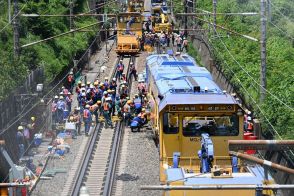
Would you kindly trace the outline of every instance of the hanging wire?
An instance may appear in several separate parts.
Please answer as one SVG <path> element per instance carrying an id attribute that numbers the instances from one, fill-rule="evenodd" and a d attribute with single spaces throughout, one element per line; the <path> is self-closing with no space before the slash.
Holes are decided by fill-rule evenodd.
<path id="1" fill-rule="evenodd" d="M 287 108 L 293 112 L 294 112 L 294 109 L 290 106 L 284 102 L 279 98 L 268 90 L 259 84 L 259 82 L 258 82 L 250 75 L 248 71 L 244 69 L 244 68 L 236 59 L 232 54 L 225 43 L 224 42 L 221 38 L 217 32 L 215 28 L 214 29 L 214 30 L 217 34 L 218 37 L 225 49 L 232 58 L 243 71 L 249 76 L 252 81 L 264 90 L 269 94 L 275 98 L 277 100 L 283 105 Z"/>
<path id="2" fill-rule="evenodd" d="M 283 34 L 288 38 L 292 40 L 294 40 L 294 37 L 293 37 L 290 35 L 284 30 L 283 30 L 275 24 L 274 23 L 270 21 L 270 25 L 271 24 Z"/>
<path id="3" fill-rule="evenodd" d="M 271 6 L 275 8 L 278 13 L 279 11 L 280 16 L 281 15 L 289 21 L 293 23 L 294 23 L 294 21 L 288 17 L 279 10 L 282 8 L 279 8 L 272 3 L 271 0 L 268 0 L 268 2 L 269 2 Z"/>
<path id="4" fill-rule="evenodd" d="M 245 93 L 253 102 L 256 106 L 260 112 L 272 129 L 270 129 L 270 131 L 272 134 L 273 135 L 277 135 L 280 140 L 282 140 L 283 139 L 276 129 L 275 128 L 267 117 L 265 113 L 261 108 L 257 102 L 255 100 L 250 94 L 246 87 L 242 84 L 241 80 L 235 75 L 235 72 L 234 72 L 226 61 L 223 62 L 227 65 L 228 70 L 231 72 L 245 92 Z M 216 30 L 215 28 L 216 35 L 221 41 L 221 38 Z M 217 51 L 220 55 L 222 53 L 219 51 L 212 45 L 212 46 L 216 52 Z M 292 155 L 293 157 L 294 155 L 294 154 L 292 150 L 290 151 Z"/>
<path id="5" fill-rule="evenodd" d="M 12 17 L 14 18 L 10 19 L 12 20 L 8 22 L 0 31 L 0 33 L 5 29 L 9 26 L 7 25 L 10 25 L 12 22 L 21 12 L 26 6 L 27 2 L 27 0 L 25 0 L 25 2 L 23 3 L 25 3 L 15 16 Z"/>

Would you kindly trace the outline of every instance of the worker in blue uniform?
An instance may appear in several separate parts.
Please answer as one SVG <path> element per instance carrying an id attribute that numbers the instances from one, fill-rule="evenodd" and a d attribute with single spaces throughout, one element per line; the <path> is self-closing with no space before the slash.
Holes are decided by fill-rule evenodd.
<path id="1" fill-rule="evenodd" d="M 61 123 L 63 122 L 64 116 L 64 111 L 66 107 L 66 102 L 65 104 L 64 98 L 65 97 L 61 96 L 60 95 L 59 100 L 57 103 L 57 108 L 58 122 Z"/>

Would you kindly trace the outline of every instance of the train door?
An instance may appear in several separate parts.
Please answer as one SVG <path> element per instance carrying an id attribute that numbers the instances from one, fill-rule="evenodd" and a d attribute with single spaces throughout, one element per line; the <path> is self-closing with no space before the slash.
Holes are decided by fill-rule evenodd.
<path id="1" fill-rule="evenodd" d="M 163 114 L 162 140 L 161 147 L 163 157 L 172 157 L 174 152 L 180 152 L 180 146 L 179 123 L 179 115 L 175 113 L 169 113 L 167 112 Z"/>

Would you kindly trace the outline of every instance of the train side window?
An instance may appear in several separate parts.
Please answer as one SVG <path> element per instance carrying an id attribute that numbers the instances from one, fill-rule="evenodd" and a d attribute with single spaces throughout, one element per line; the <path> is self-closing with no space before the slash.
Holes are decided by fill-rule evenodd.
<path id="1" fill-rule="evenodd" d="M 175 134 L 179 132 L 179 119 L 177 114 L 171 113 L 164 113 L 163 116 L 163 132 L 166 134 Z"/>

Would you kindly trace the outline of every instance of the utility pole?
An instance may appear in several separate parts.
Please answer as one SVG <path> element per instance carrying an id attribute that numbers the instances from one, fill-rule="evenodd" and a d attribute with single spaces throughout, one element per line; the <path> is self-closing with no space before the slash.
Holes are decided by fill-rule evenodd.
<path id="1" fill-rule="evenodd" d="M 214 24 L 213 28 L 215 29 L 216 27 L 216 16 L 217 4 L 217 0 L 213 0 L 213 24 Z M 216 33 L 215 31 L 213 32 Z"/>
<path id="2" fill-rule="evenodd" d="M 187 30 L 186 29 L 188 28 L 187 21 L 187 16 L 183 16 L 185 17 L 184 20 L 185 27 L 185 31 L 184 32 L 186 38 L 187 36 Z M 185 11 L 183 12 L 188 13 L 188 5 L 186 4 L 188 4 L 187 0 L 184 1 L 185 5 L 184 4 L 185 8 Z"/>
<path id="3" fill-rule="evenodd" d="M 266 14 L 266 0 L 260 0 L 260 4 L 261 24 L 261 38 L 260 42 L 261 46 L 261 66 L 260 81 L 261 85 L 260 90 L 260 102 L 262 103 L 264 100 L 266 96 L 266 21 L 267 23 Z"/>
<path id="4" fill-rule="evenodd" d="M 73 16 L 72 18 L 73 12 L 73 4 L 72 0 L 70 0 L 70 30 L 74 29 L 73 28 Z"/>
<path id="5" fill-rule="evenodd" d="M 8 0 L 8 20 L 10 24 L 11 21 L 11 0 Z"/>
<path id="6" fill-rule="evenodd" d="M 20 54 L 19 36 L 19 23 L 18 16 L 17 16 L 19 11 L 18 6 L 18 0 L 14 0 L 14 13 L 13 28 L 14 34 L 13 32 L 14 38 L 14 58 L 17 59 L 18 59 L 18 58 Z"/>

